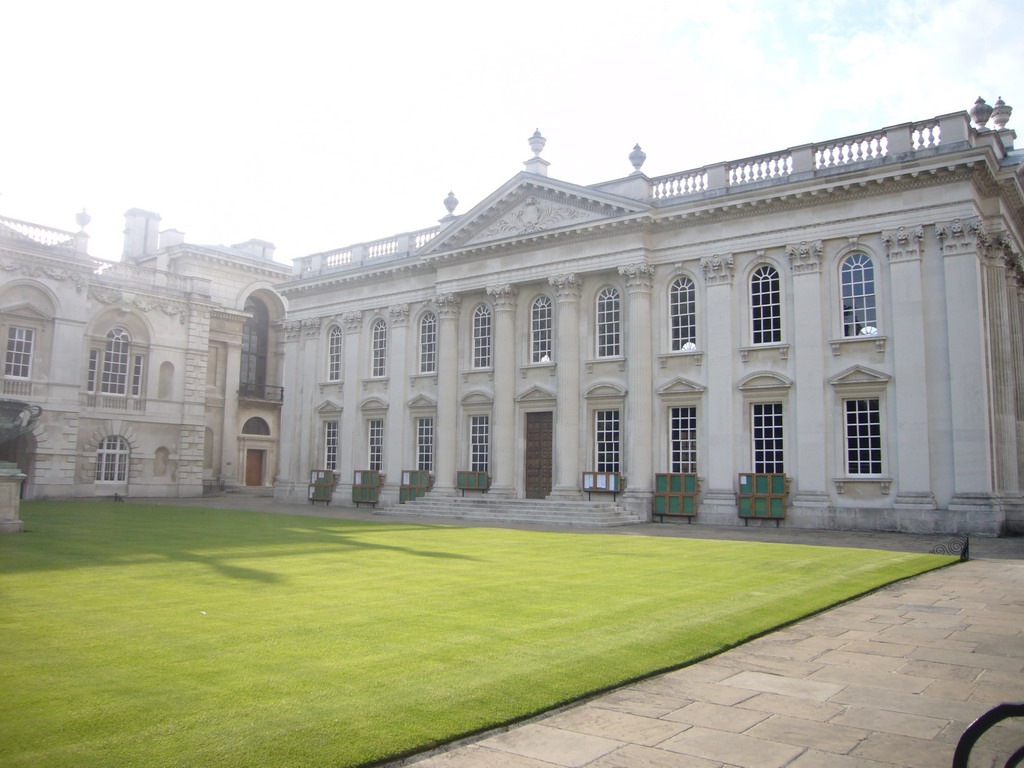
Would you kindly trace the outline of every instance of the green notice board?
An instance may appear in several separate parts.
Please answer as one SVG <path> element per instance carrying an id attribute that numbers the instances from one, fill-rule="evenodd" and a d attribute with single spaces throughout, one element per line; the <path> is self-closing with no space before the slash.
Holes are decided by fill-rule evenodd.
<path id="1" fill-rule="evenodd" d="M 456 486 L 458 490 L 477 490 L 484 491 L 488 490 L 490 485 L 489 474 L 483 471 L 457 471 Z"/>
<path id="2" fill-rule="evenodd" d="M 399 503 L 404 503 L 424 496 L 431 486 L 430 471 L 420 470 L 402 470 L 402 481 L 399 490 Z"/>
<path id="3" fill-rule="evenodd" d="M 376 504 L 379 498 L 380 476 L 380 472 L 375 470 L 356 470 L 353 475 L 352 496 L 352 500 L 357 506 L 362 503 Z"/>
<path id="4" fill-rule="evenodd" d="M 660 473 L 655 476 L 654 502 L 653 511 L 654 515 L 660 517 L 670 516 L 687 517 L 694 517 L 697 513 L 698 479 L 696 474 L 684 473 Z"/>
<path id="5" fill-rule="evenodd" d="M 335 480 L 335 473 L 331 470 L 312 470 L 308 490 L 308 500 L 312 503 L 322 501 L 329 504 L 332 499 Z"/>
<path id="6" fill-rule="evenodd" d="M 740 473 L 739 477 L 738 510 L 740 518 L 771 519 L 779 521 L 785 517 L 785 507 L 787 499 L 787 477 L 783 474 Z"/>

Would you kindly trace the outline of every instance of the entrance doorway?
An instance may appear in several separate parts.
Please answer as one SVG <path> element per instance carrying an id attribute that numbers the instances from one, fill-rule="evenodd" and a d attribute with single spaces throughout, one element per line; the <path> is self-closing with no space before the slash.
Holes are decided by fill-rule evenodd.
<path id="1" fill-rule="evenodd" d="M 247 449 L 246 454 L 245 481 L 245 486 L 263 486 L 263 476 L 264 458 L 267 451 L 255 449 Z"/>
<path id="2" fill-rule="evenodd" d="M 531 412 L 526 414 L 525 494 L 526 498 L 544 499 L 552 492 L 552 453 L 553 449 L 552 432 L 552 412 Z"/>

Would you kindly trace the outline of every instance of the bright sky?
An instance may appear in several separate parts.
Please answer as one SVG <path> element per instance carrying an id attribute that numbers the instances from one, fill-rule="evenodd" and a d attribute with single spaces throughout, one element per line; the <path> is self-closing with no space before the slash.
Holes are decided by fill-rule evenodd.
<path id="1" fill-rule="evenodd" d="M 1017 110 L 1008 127 L 1024 126 L 1024 4 L 1017 0 L 673 0 L 508 2 L 504 0 L 266 1 L 25 0 L 4 5 L 0 66 L 5 117 L 0 122 L 0 215 L 72 231 L 83 206 L 92 217 L 90 254 L 106 259 L 120 258 L 124 211 L 135 206 L 161 214 L 161 228 L 183 230 L 189 242 L 230 244 L 256 238 L 273 241 L 279 261 L 433 225 L 445 214 L 442 200 L 453 189 L 462 214 L 516 173 L 531 154 L 526 140 L 537 127 L 546 138 L 550 176 L 584 185 L 621 177 L 633 170 L 627 158 L 635 142 L 649 155 L 643 171 L 654 176 L 967 109 L 980 94 L 991 104 L 1000 96 Z"/>

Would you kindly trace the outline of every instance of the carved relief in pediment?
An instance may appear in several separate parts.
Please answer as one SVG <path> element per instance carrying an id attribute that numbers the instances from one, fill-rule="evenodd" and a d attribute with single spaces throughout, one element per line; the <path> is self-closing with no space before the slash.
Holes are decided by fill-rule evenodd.
<path id="1" fill-rule="evenodd" d="M 519 236 L 552 229 L 579 222 L 601 218 L 597 213 L 564 204 L 555 203 L 536 196 L 531 196 L 510 211 L 481 233 L 475 240 L 480 241 Z"/>

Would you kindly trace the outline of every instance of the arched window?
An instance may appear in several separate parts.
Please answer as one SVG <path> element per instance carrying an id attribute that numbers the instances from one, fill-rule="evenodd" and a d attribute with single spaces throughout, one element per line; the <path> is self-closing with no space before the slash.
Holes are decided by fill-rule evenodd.
<path id="1" fill-rule="evenodd" d="M 268 436 L 272 433 L 269 426 L 265 420 L 259 417 L 251 417 L 244 423 L 242 430 L 242 434 Z"/>
<path id="2" fill-rule="evenodd" d="M 621 337 L 620 300 L 618 290 L 607 286 L 599 292 L 596 302 L 596 353 L 598 357 L 617 357 L 621 355 Z"/>
<path id="3" fill-rule="evenodd" d="M 263 302 L 254 297 L 249 297 L 244 306 L 244 311 L 252 315 L 243 323 L 242 340 L 242 351 L 240 380 L 241 384 L 260 385 L 266 384 L 266 370 L 269 324 L 269 313 Z"/>
<path id="4" fill-rule="evenodd" d="M 533 302 L 531 310 L 531 363 L 552 362 L 552 339 L 553 321 L 552 301 L 546 296 L 540 296 Z"/>
<path id="5" fill-rule="evenodd" d="M 378 319 L 373 325 L 371 329 L 371 376 L 376 377 L 382 377 L 386 376 L 387 370 L 387 347 L 388 343 L 387 324 L 383 319 Z"/>
<path id="6" fill-rule="evenodd" d="M 750 284 L 750 298 L 752 343 L 756 345 L 781 342 L 781 304 L 780 283 L 777 271 L 769 265 L 761 265 L 752 274 Z"/>
<path id="7" fill-rule="evenodd" d="M 840 269 L 843 333 L 844 337 L 876 335 L 878 331 L 877 326 L 874 273 L 871 259 L 864 253 L 853 253 L 842 261 Z"/>
<path id="8" fill-rule="evenodd" d="M 97 450 L 96 473 L 96 482 L 102 482 L 123 483 L 127 482 L 130 450 L 127 442 L 121 436 L 108 436 L 101 441 Z"/>
<path id="9" fill-rule="evenodd" d="M 683 276 L 674 280 L 670 286 L 669 295 L 669 313 L 672 351 L 686 351 L 696 349 L 696 324 L 695 289 L 693 281 L 688 277 Z"/>
<path id="10" fill-rule="evenodd" d="M 328 381 L 340 381 L 342 369 L 342 332 L 340 328 L 336 326 L 331 329 L 328 338 Z"/>
<path id="11" fill-rule="evenodd" d="M 437 369 L 437 319 L 433 313 L 428 313 L 421 318 L 419 329 L 419 348 L 420 364 L 419 369 L 420 373 L 435 373 Z"/>
<path id="12" fill-rule="evenodd" d="M 489 305 L 481 304 L 475 310 L 473 316 L 473 337 L 472 341 L 473 355 L 472 368 L 487 368 L 492 366 L 492 314 Z"/>
<path id="13" fill-rule="evenodd" d="M 113 328 L 107 335 L 104 353 L 101 380 L 101 392 L 107 394 L 115 394 L 126 395 L 128 390 L 128 377 L 130 354 L 130 338 L 127 332 L 121 328 Z"/>

